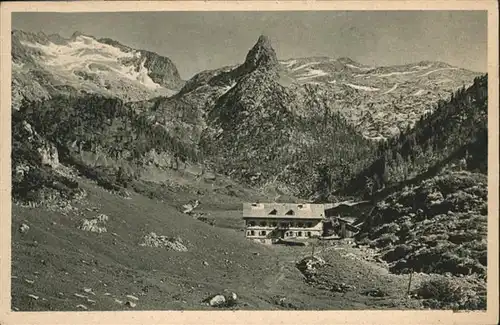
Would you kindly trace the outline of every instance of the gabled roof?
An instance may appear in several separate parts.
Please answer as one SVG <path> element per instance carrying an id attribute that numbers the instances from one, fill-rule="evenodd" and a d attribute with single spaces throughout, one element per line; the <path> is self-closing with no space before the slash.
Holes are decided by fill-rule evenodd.
<path id="1" fill-rule="evenodd" d="M 268 218 L 291 219 L 323 219 L 325 215 L 324 210 L 324 206 L 321 204 L 312 204 L 306 203 L 302 204 L 286 203 L 243 203 L 243 218 Z M 275 215 L 270 213 L 276 210 Z"/>
<path id="2" fill-rule="evenodd" d="M 350 231 L 357 232 L 361 231 L 359 230 L 361 229 L 357 226 L 355 226 L 351 224 L 347 223 L 346 225 L 346 229 Z"/>
<path id="3" fill-rule="evenodd" d="M 345 206 L 350 207 L 358 205 L 367 204 L 372 202 L 366 200 L 364 201 L 345 201 L 334 203 L 329 203 L 325 204 L 325 209 L 334 209 L 338 207 Z"/>

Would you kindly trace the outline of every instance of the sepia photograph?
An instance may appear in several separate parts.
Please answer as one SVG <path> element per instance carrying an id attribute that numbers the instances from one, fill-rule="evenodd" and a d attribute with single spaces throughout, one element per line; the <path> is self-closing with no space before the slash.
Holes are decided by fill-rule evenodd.
<path id="1" fill-rule="evenodd" d="M 309 10 L 115 11 L 12 11 L 10 31 L 1 33 L 9 44 L 9 107 L 2 101 L 2 117 L 9 118 L 10 158 L 1 176 L 9 179 L 10 205 L 8 218 L 10 250 L 10 313 L 63 311 L 67 312 L 124 311 L 442 311 L 483 312 L 496 306 L 488 305 L 488 267 L 499 268 L 488 249 L 499 242 L 487 229 L 498 210 L 489 209 L 489 170 L 495 168 L 498 189 L 498 151 L 491 166 L 491 132 L 488 99 L 498 80 L 489 75 L 488 10 L 315 10 L 310 5 Z"/>

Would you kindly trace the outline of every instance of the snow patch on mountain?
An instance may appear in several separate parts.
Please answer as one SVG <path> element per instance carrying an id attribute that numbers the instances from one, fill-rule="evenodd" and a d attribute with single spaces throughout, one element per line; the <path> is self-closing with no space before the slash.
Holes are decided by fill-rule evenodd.
<path id="1" fill-rule="evenodd" d="M 25 41 L 20 42 L 25 46 L 35 48 L 41 51 L 45 65 L 64 73 L 72 74 L 76 71 L 101 75 L 108 75 L 114 73 L 121 77 L 138 82 L 149 89 L 157 89 L 162 87 L 150 78 L 148 69 L 144 65 L 144 59 L 141 63 L 138 70 L 131 62 L 127 65 L 127 60 L 136 60 L 141 58 L 141 52 L 135 51 L 125 52 L 116 47 L 99 42 L 93 38 L 81 35 L 66 44 L 61 45 L 52 43 L 46 45 L 38 43 L 32 43 Z"/>
<path id="2" fill-rule="evenodd" d="M 230 85 L 228 85 L 224 87 L 221 89 L 222 91 L 221 95 L 224 95 L 225 94 L 230 90 L 236 85 L 236 82 L 234 82 Z"/>
<path id="3" fill-rule="evenodd" d="M 148 88 L 153 89 L 157 89 L 162 87 L 158 84 L 153 81 L 148 75 L 149 71 L 144 65 L 146 60 L 142 60 L 140 66 L 140 70 L 136 73 L 138 74 L 132 73 L 134 72 L 124 75 L 132 80 L 137 80 L 142 83 L 142 84 Z"/>
<path id="4" fill-rule="evenodd" d="M 369 91 L 379 91 L 380 89 L 378 88 L 365 86 L 352 84 L 348 83 L 343 83 L 346 85 L 352 88 L 360 90 Z"/>
<path id="5" fill-rule="evenodd" d="M 435 81 L 435 84 L 441 84 L 446 83 L 453 82 L 453 80 L 448 78 L 446 78 L 444 79 Z"/>
<path id="6" fill-rule="evenodd" d="M 378 74 L 370 75 L 372 78 L 372 76 L 383 77 L 387 77 L 395 75 L 401 75 L 412 74 L 420 72 L 419 70 L 415 71 L 399 71 L 382 74 Z"/>
<path id="7" fill-rule="evenodd" d="M 415 96 L 419 96 L 425 94 L 426 91 L 422 89 L 420 89 L 411 95 Z"/>
<path id="8" fill-rule="evenodd" d="M 368 71 L 373 69 L 373 67 L 361 67 L 350 64 L 346 64 L 347 67 L 360 70 L 364 71 Z"/>
<path id="9" fill-rule="evenodd" d="M 396 82 L 392 88 L 383 93 L 384 94 L 388 94 L 392 92 L 397 89 L 398 85 Z"/>
<path id="10" fill-rule="evenodd" d="M 442 68 L 430 71 L 427 72 L 421 75 L 418 76 L 420 77 L 426 76 L 428 75 L 439 71 L 450 70 L 457 70 L 460 68 L 453 67 L 451 68 Z"/>
<path id="11" fill-rule="evenodd" d="M 297 63 L 297 60 L 295 59 L 291 59 L 293 60 L 281 61 L 280 62 L 280 63 L 289 68 Z"/>
<path id="12" fill-rule="evenodd" d="M 309 68 L 307 72 L 299 75 L 295 78 L 300 81 L 308 79 L 320 77 L 329 75 L 328 73 L 322 70 L 318 69 L 313 69 Z"/>
<path id="13" fill-rule="evenodd" d="M 306 63 L 297 67 L 293 68 L 292 67 L 292 71 L 295 71 L 303 69 L 307 67 L 315 65 L 321 63 L 314 61 L 316 62 L 312 62 Z"/>

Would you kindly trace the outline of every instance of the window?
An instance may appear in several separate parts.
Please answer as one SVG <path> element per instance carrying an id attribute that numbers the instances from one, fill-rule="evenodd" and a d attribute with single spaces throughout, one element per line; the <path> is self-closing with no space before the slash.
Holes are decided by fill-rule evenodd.
<path id="1" fill-rule="evenodd" d="M 263 221 L 261 221 L 260 224 L 261 227 L 266 227 L 267 226 L 267 222 Z"/>
<path id="2" fill-rule="evenodd" d="M 288 210 L 290 211 L 286 212 L 286 215 L 294 215 L 295 214 L 293 210 Z"/>
<path id="3" fill-rule="evenodd" d="M 302 203 L 301 205 L 300 203 L 298 206 L 299 209 L 302 209 L 303 207 Z"/>
<path id="4" fill-rule="evenodd" d="M 264 236 L 266 235 L 266 231 L 261 231 L 259 235 Z"/>
<path id="5" fill-rule="evenodd" d="M 301 228 L 305 226 L 304 225 L 302 222 L 299 222 L 297 226 Z"/>
<path id="6" fill-rule="evenodd" d="M 305 225 L 309 228 L 312 227 L 312 223 L 310 222 L 309 222 Z"/>
<path id="7" fill-rule="evenodd" d="M 297 235 L 300 237 L 302 236 L 302 232 L 300 230 Z"/>
<path id="8" fill-rule="evenodd" d="M 311 232 L 307 232 L 307 236 L 310 237 L 311 237 Z"/>
<path id="9" fill-rule="evenodd" d="M 248 226 L 255 226 L 255 222 L 253 221 L 249 221 L 248 224 Z"/>
<path id="10" fill-rule="evenodd" d="M 255 234 L 255 233 L 252 229 L 250 232 L 251 237 L 252 236 L 256 235 Z"/>
<path id="11" fill-rule="evenodd" d="M 276 222 L 272 222 L 271 226 L 272 224 L 272 227 L 276 227 L 277 225 L 277 223 Z"/>

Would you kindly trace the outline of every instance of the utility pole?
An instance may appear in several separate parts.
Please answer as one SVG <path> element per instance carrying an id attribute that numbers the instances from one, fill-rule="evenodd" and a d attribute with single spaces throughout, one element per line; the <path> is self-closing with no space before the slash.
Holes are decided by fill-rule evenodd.
<path id="1" fill-rule="evenodd" d="M 408 286 L 407 293 L 408 297 L 410 295 L 411 285 L 413 271 L 410 271 L 409 277 L 409 281 Z"/>

